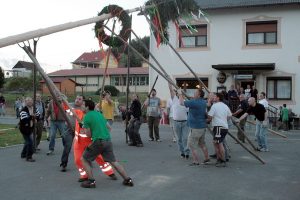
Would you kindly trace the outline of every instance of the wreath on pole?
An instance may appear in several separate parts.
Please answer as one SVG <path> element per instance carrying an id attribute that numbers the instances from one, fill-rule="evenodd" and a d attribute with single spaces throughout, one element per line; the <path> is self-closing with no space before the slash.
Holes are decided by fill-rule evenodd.
<path id="1" fill-rule="evenodd" d="M 130 35 L 131 31 L 130 32 L 131 26 L 131 21 L 130 17 L 126 11 L 122 8 L 116 5 L 111 5 L 104 7 L 100 13 L 98 13 L 98 17 L 99 16 L 103 14 L 108 14 L 110 13 L 113 17 L 117 17 L 122 24 L 122 28 L 119 34 L 119 35 L 123 40 L 127 41 Z M 107 45 L 108 46 L 115 47 L 119 47 L 123 45 L 123 43 L 120 39 L 115 36 L 110 36 L 105 33 L 103 23 L 104 25 L 104 20 L 100 21 L 95 24 L 95 35 L 98 39 L 101 42 Z"/>

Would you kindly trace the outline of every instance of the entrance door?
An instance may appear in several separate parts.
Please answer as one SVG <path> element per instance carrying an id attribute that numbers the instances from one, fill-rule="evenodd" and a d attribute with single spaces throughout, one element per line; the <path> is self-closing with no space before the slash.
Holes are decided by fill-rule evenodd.
<path id="1" fill-rule="evenodd" d="M 251 89 L 254 84 L 255 86 L 255 81 L 253 80 L 243 80 L 239 82 L 241 83 L 240 84 L 242 88 L 243 86 L 244 90 L 247 89 L 247 85 L 251 85 L 250 86 Z"/>

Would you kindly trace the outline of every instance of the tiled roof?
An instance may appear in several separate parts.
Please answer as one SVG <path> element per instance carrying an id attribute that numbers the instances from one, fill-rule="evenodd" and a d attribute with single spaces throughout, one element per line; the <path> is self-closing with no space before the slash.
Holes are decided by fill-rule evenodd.
<path id="1" fill-rule="evenodd" d="M 82 69 L 69 69 L 56 71 L 48 74 L 48 76 L 54 77 L 55 76 L 60 76 L 58 77 L 65 76 L 89 76 L 102 75 L 105 73 L 105 69 L 103 68 L 84 68 Z M 130 69 L 130 74 L 141 75 L 149 74 L 149 68 L 147 67 L 133 67 L 131 68 Z M 107 70 L 107 74 L 110 75 L 122 75 L 127 74 L 127 68 L 108 68 Z"/>
<path id="2" fill-rule="evenodd" d="M 300 4 L 300 0 L 195 0 L 202 9 L 215 9 L 226 8 L 245 7 L 251 7 L 262 6 L 275 5 L 294 4 Z"/>
<path id="3" fill-rule="evenodd" d="M 30 62 L 22 61 L 18 61 L 14 67 L 11 69 L 24 68 L 28 70 L 32 70 L 34 66 L 34 63 Z"/>
<path id="4" fill-rule="evenodd" d="M 60 83 L 69 78 L 52 77 L 51 76 L 51 81 L 52 79 L 53 83 Z M 44 83 L 46 81 L 44 79 L 40 81 L 40 83 Z M 75 83 L 76 83 L 74 80 L 70 79 L 68 80 L 70 80 Z"/>
<path id="5" fill-rule="evenodd" d="M 79 58 L 78 58 L 72 63 L 93 63 L 102 61 L 105 57 L 107 53 L 107 52 L 102 50 L 100 51 L 86 52 L 82 54 Z M 111 52 L 110 56 L 115 58 L 113 54 Z"/>

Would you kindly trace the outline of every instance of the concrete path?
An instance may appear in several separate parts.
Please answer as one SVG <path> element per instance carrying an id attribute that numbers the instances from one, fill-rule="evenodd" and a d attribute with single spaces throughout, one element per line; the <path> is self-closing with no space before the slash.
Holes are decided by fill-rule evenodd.
<path id="1" fill-rule="evenodd" d="M 142 148 L 126 146 L 123 127 L 122 123 L 115 123 L 112 134 L 115 154 L 125 167 L 129 175 L 133 178 L 135 186 L 131 188 L 123 186 L 121 178 L 116 181 L 111 180 L 102 174 L 94 164 L 94 169 L 97 185 L 96 189 L 83 189 L 77 181 L 78 174 L 73 163 L 73 153 L 66 173 L 61 172 L 59 167 L 62 148 L 61 140 L 57 140 L 55 154 L 51 156 L 46 156 L 48 141 L 42 142 L 40 152 L 34 155 L 36 163 L 29 163 L 20 158 L 21 145 L 0 149 L 0 182 L 1 200 L 63 200 L 70 199 L 74 200 L 91 199 L 121 199 L 140 200 L 144 199 L 169 200 L 212 200 L 216 199 L 227 200 L 255 200 L 281 200 L 285 199 L 292 200 L 298 200 L 300 195 L 300 158 L 299 154 L 300 138 L 300 131 L 287 133 L 289 139 L 283 139 L 269 134 L 270 152 L 258 153 L 268 164 L 263 165 L 254 158 L 238 145 L 233 142 L 231 138 L 227 137 L 231 150 L 231 159 L 226 168 L 217 168 L 213 165 L 190 167 L 191 160 L 180 159 L 176 144 L 171 141 L 170 127 L 164 126 L 160 127 L 162 143 L 148 142 L 148 131 L 145 123 L 140 130 L 145 146 Z M 209 152 L 213 153 L 211 141 L 211 136 L 207 134 L 206 140 L 209 148 Z M 253 133 L 249 133 L 250 138 L 253 139 Z"/>

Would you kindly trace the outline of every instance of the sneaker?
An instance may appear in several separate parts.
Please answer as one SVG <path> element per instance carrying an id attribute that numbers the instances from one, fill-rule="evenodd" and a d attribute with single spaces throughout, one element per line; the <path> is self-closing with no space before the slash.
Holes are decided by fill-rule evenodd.
<path id="1" fill-rule="evenodd" d="M 95 188 L 96 187 L 95 180 L 91 180 L 89 179 L 81 183 L 81 187 L 86 188 Z"/>
<path id="2" fill-rule="evenodd" d="M 185 158 L 188 159 L 189 159 L 189 155 L 185 155 Z"/>
<path id="3" fill-rule="evenodd" d="M 149 137 L 149 141 L 154 141 L 154 139 L 150 138 Z"/>
<path id="4" fill-rule="evenodd" d="M 217 167 L 226 167 L 226 162 L 222 160 L 218 160 L 215 165 Z"/>
<path id="5" fill-rule="evenodd" d="M 123 181 L 123 185 L 132 187 L 133 186 L 134 186 L 132 179 L 129 177 Z"/>
<path id="6" fill-rule="evenodd" d="M 60 164 L 61 170 L 59 171 L 64 172 L 68 171 L 66 170 L 67 164 L 63 163 Z"/>
<path id="7" fill-rule="evenodd" d="M 156 139 L 156 142 L 163 142 L 159 139 Z"/>
<path id="8" fill-rule="evenodd" d="M 88 180 L 88 178 L 80 178 L 79 177 L 78 182 L 83 182 Z"/>
<path id="9" fill-rule="evenodd" d="M 140 143 L 135 146 L 137 147 L 143 147 L 143 145 L 144 144 Z"/>
<path id="10" fill-rule="evenodd" d="M 182 153 L 180 156 L 181 158 L 185 158 L 185 154 Z"/>
<path id="11" fill-rule="evenodd" d="M 26 161 L 29 162 L 34 162 L 36 161 L 32 158 L 27 158 Z"/>
<path id="12" fill-rule="evenodd" d="M 128 144 L 128 146 L 136 146 L 136 144 L 131 142 L 131 143 Z"/>
<path id="13" fill-rule="evenodd" d="M 260 151 L 263 152 L 269 152 L 269 149 L 265 148 L 261 148 Z"/>
<path id="14" fill-rule="evenodd" d="M 53 150 L 49 150 L 47 153 L 47 155 L 52 155 L 54 151 Z"/>
<path id="15" fill-rule="evenodd" d="M 205 165 L 210 164 L 210 159 L 205 159 L 207 160 L 204 160 L 201 164 Z"/>
<path id="16" fill-rule="evenodd" d="M 176 143 L 177 142 L 176 138 L 173 138 L 173 142 Z"/>
<path id="17" fill-rule="evenodd" d="M 208 156 L 211 158 L 217 158 L 217 155 L 215 154 L 213 154 Z"/>
<path id="18" fill-rule="evenodd" d="M 117 180 L 117 176 L 115 174 L 112 174 L 108 176 L 113 180 Z"/>

